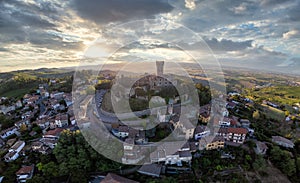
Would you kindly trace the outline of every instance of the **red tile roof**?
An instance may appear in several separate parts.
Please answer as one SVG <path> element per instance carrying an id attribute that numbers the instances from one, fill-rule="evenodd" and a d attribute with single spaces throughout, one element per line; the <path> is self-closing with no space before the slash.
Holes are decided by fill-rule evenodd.
<path id="1" fill-rule="evenodd" d="M 245 128 L 228 128 L 228 133 L 241 134 L 247 134 L 247 129 Z"/>
<path id="2" fill-rule="evenodd" d="M 33 171 L 34 167 L 32 166 L 25 166 L 23 167 L 16 172 L 16 175 L 25 174 L 29 174 Z"/>
<path id="3" fill-rule="evenodd" d="M 47 134 L 44 135 L 50 135 L 57 136 L 64 130 L 61 128 L 57 128 L 53 130 L 51 130 L 45 133 Z"/>

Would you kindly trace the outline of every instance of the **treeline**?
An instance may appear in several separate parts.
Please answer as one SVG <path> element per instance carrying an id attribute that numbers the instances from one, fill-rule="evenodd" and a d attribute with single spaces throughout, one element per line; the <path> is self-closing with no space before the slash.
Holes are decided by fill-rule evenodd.
<path id="1" fill-rule="evenodd" d="M 115 162 L 105 158 L 94 150 L 86 141 L 80 132 L 81 131 L 76 131 L 72 132 L 68 130 L 64 130 L 60 136 L 58 144 L 55 148 L 53 152 L 54 156 L 46 161 L 42 161 L 36 164 L 37 170 L 35 176 L 30 180 L 28 180 L 28 183 L 32 183 L 49 182 L 54 179 L 60 180 L 62 181 L 67 179 L 71 182 L 88 182 L 89 176 L 91 172 L 98 172 L 115 171 L 120 168 L 121 164 Z"/>

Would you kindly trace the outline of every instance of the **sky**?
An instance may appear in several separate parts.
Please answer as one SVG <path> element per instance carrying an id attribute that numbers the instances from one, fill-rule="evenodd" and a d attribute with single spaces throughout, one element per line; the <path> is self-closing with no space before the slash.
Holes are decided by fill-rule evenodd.
<path id="1" fill-rule="evenodd" d="M 94 56 L 105 58 L 109 57 L 110 61 L 154 60 L 159 59 L 186 61 L 190 60 L 185 51 L 193 53 L 205 60 L 205 49 L 201 50 L 196 45 L 200 42 L 208 46 L 211 53 L 223 66 L 232 67 L 230 66 L 283 72 L 296 75 L 300 70 L 300 0 L 250 0 L 246 1 L 236 0 L 136 0 L 53 0 L 0 0 L 0 73 L 13 70 L 76 66 Z M 175 46 L 184 45 L 184 52 Z M 129 38 L 136 42 L 124 44 Z M 91 58 L 87 63 L 94 64 Z M 182 27 L 188 31 L 182 33 Z"/>

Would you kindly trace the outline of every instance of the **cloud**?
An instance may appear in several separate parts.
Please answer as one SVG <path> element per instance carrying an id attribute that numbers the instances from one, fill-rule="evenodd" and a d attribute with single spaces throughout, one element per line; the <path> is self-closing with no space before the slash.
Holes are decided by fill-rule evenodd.
<path id="1" fill-rule="evenodd" d="M 261 0 L 260 3 L 260 5 L 266 7 L 270 6 L 274 6 L 285 3 L 291 0 Z"/>
<path id="2" fill-rule="evenodd" d="M 205 39 L 206 42 L 210 48 L 214 51 L 228 51 L 243 50 L 247 48 L 251 47 L 251 45 L 253 41 L 251 40 L 244 41 L 240 42 L 235 42 L 231 40 L 223 39 L 219 41 L 215 38 L 211 39 Z"/>
<path id="3" fill-rule="evenodd" d="M 185 7 L 192 10 L 196 8 L 196 5 L 195 0 L 185 0 Z"/>
<path id="4" fill-rule="evenodd" d="M 3 48 L 0 47 L 0 52 L 5 52 L 9 51 L 9 49 Z"/>
<path id="5" fill-rule="evenodd" d="M 165 13 L 170 11 L 174 8 L 164 0 L 150 0 L 152 1 L 144 0 L 113 0 L 115 1 L 100 0 L 96 1 L 92 0 L 73 0 L 70 5 L 77 11 L 79 15 L 83 17 L 91 20 L 97 23 L 104 24 L 111 22 L 122 22 L 132 20 L 150 18 L 154 18 L 154 15 L 161 13 Z"/>
<path id="6" fill-rule="evenodd" d="M 285 33 L 283 33 L 282 37 L 285 39 L 295 38 L 299 38 L 300 37 L 300 33 L 299 30 L 292 30 L 290 31 L 289 31 Z"/>

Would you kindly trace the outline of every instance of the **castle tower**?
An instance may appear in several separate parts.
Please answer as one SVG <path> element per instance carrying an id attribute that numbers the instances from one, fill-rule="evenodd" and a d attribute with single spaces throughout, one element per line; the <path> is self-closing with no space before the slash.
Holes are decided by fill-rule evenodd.
<path id="1" fill-rule="evenodd" d="M 165 61 L 156 61 L 157 76 L 163 76 L 164 62 Z"/>

